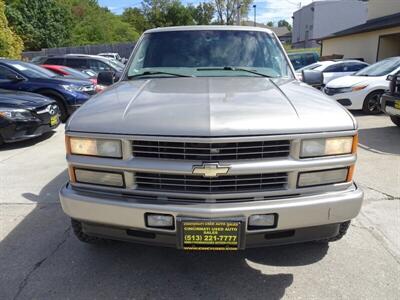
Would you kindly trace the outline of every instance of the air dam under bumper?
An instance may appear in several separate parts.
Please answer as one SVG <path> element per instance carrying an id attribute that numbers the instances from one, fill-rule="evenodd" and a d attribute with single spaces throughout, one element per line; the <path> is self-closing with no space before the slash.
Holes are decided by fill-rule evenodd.
<path id="1" fill-rule="evenodd" d="M 68 184 L 60 190 L 60 200 L 64 212 L 73 218 L 82 221 L 84 230 L 87 234 L 123 240 L 177 247 L 176 225 L 174 230 L 151 229 L 145 226 L 145 213 L 171 214 L 175 217 L 194 217 L 209 219 L 242 217 L 247 220 L 250 215 L 274 213 L 278 215 L 277 227 L 273 229 L 255 230 L 246 230 L 246 247 L 282 244 L 327 238 L 336 235 L 338 231 L 338 224 L 349 220 L 357 216 L 361 208 L 363 196 L 363 192 L 355 185 L 344 191 L 274 200 L 227 203 L 201 203 L 187 204 L 163 203 L 157 204 L 135 199 L 131 197 L 117 197 L 106 194 L 77 191 Z M 268 236 L 274 236 L 274 232 L 277 238 L 268 240 Z"/>

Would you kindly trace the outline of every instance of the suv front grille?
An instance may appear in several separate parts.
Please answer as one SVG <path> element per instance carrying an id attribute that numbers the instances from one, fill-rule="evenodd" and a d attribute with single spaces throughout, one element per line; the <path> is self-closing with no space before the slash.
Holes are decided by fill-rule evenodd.
<path id="1" fill-rule="evenodd" d="M 139 190 L 162 191 L 199 193 L 225 193 L 248 192 L 260 192 L 286 189 L 288 178 L 286 173 L 253 174 L 251 175 L 231 175 L 208 178 L 190 175 L 182 175 L 151 173 L 146 173 L 140 172 L 135 174 L 135 181 Z"/>
<path id="2" fill-rule="evenodd" d="M 289 155 L 290 147 L 290 140 L 270 141 L 240 142 L 220 143 L 204 143 L 182 142 L 148 141 L 140 140 L 136 140 L 132 142 L 132 149 L 134 157 L 143 157 L 188 160 L 217 161 L 226 160 L 257 159 L 267 158 L 286 157 Z"/>

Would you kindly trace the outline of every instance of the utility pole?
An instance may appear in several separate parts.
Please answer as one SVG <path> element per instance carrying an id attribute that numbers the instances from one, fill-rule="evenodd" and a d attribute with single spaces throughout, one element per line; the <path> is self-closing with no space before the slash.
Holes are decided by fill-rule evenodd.
<path id="1" fill-rule="evenodd" d="M 256 6 L 254 3 L 253 7 L 254 11 L 254 27 L 256 27 Z"/>
<path id="2" fill-rule="evenodd" d="M 236 21 L 236 25 L 240 25 L 241 21 L 240 23 L 241 18 L 240 14 L 241 4 L 240 0 L 237 0 L 237 13 L 236 17 L 237 17 Z"/>

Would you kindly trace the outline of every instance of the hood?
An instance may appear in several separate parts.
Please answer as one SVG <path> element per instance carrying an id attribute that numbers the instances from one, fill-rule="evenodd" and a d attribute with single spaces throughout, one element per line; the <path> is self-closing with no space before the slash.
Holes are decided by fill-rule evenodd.
<path id="1" fill-rule="evenodd" d="M 25 92 L 12 91 L 0 89 L 0 106 L 13 107 L 33 108 L 40 107 L 47 105 L 54 102 L 54 101 L 44 96 L 37 94 Z"/>
<path id="2" fill-rule="evenodd" d="M 67 127 L 67 131 L 75 131 L 99 133 L 178 136 L 225 136 L 258 135 L 346 130 L 354 129 L 354 122 L 347 110 L 319 91 L 303 83 L 286 79 L 272 80 L 264 78 L 244 77 L 200 77 L 196 78 L 163 78 L 143 80 L 122 81 L 93 97 L 87 102 L 71 117 Z"/>
<path id="3" fill-rule="evenodd" d="M 331 80 L 326 86 L 330 88 L 336 88 L 351 87 L 358 84 L 366 84 L 366 85 L 372 82 L 375 82 L 379 77 L 358 76 L 344 76 L 339 78 Z"/>

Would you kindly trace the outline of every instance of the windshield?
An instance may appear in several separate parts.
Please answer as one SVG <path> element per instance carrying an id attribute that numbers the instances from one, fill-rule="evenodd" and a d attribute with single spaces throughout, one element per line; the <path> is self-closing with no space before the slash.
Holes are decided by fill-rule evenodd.
<path id="1" fill-rule="evenodd" d="M 386 59 L 369 66 L 361 70 L 354 74 L 356 76 L 382 76 L 387 75 L 396 69 L 400 67 L 400 59 L 398 58 L 389 58 L 391 59 Z"/>
<path id="2" fill-rule="evenodd" d="M 128 77 L 150 71 L 162 71 L 194 76 L 258 76 L 248 72 L 242 72 L 236 68 L 245 68 L 272 77 L 292 77 L 291 70 L 278 41 L 271 35 L 265 32 L 257 31 L 222 30 L 194 30 L 192 31 L 174 31 L 150 33 L 145 35 L 137 49 L 128 70 Z M 207 70 L 198 70 L 202 68 L 210 68 Z M 225 67 L 232 67 L 237 69 L 230 69 Z"/>
<path id="3" fill-rule="evenodd" d="M 25 76 L 27 77 L 34 78 L 51 78 L 58 77 L 58 75 L 46 69 L 41 67 L 34 64 L 19 61 L 17 62 L 10 62 L 9 64 L 10 66 L 15 68 L 16 69 Z"/>

